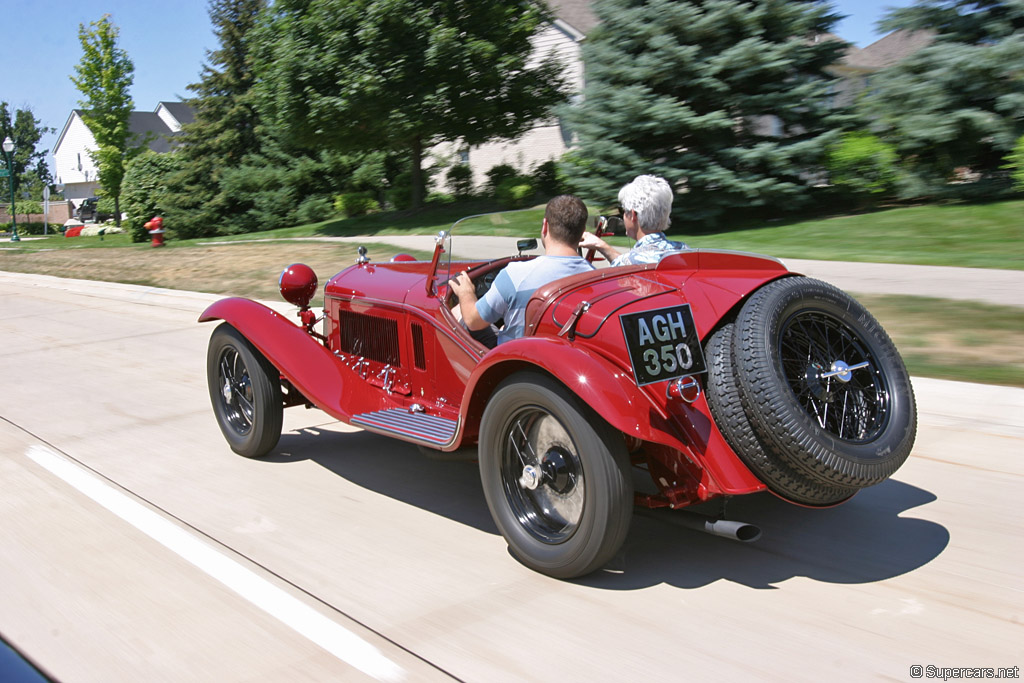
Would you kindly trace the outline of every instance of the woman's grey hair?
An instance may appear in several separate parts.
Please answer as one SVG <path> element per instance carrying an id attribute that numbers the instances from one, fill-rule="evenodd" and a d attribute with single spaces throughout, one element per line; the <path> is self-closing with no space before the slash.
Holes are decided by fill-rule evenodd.
<path id="1" fill-rule="evenodd" d="M 621 188 L 618 195 L 619 205 L 623 211 L 636 211 L 638 224 L 644 233 L 663 232 L 669 227 L 671 207 L 674 194 L 672 188 L 664 178 L 652 175 L 641 175 Z"/>

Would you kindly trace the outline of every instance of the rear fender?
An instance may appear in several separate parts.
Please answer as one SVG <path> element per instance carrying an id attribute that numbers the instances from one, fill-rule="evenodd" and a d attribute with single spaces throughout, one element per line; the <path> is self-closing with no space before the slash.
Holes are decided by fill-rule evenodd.
<path id="1" fill-rule="evenodd" d="M 702 396 L 692 405 L 681 402 L 673 407 L 678 414 L 671 415 L 636 384 L 631 373 L 563 339 L 545 336 L 520 338 L 500 345 L 486 355 L 471 375 L 464 395 L 461 415 L 464 426 L 462 441 L 468 444 L 477 440 L 483 411 L 490 395 L 501 381 L 516 372 L 539 369 L 553 376 L 595 411 L 613 427 L 629 437 L 662 445 L 680 453 L 701 470 L 699 495 L 702 500 L 716 494 L 743 494 L 761 490 L 765 487 L 734 454 L 721 435 Z M 676 456 L 669 456 L 665 464 L 668 469 L 681 472 L 687 468 Z M 664 449 L 654 449 L 659 453 L 665 453 Z"/>
<path id="2" fill-rule="evenodd" d="M 299 392 L 319 408 L 339 419 L 349 422 L 351 415 L 344 407 L 341 400 L 346 386 L 353 387 L 357 376 L 317 340 L 306 333 L 304 329 L 265 305 L 244 298 L 229 298 L 217 302 L 208 307 L 199 318 L 200 322 L 223 320 L 235 328 L 261 352 Z"/>

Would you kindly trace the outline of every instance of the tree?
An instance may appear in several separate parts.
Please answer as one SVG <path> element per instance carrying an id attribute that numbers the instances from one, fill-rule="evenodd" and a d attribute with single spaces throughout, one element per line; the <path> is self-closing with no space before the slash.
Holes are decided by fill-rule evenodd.
<path id="1" fill-rule="evenodd" d="M 224 187 L 224 174 L 230 169 L 238 168 L 246 155 L 259 153 L 262 141 L 257 131 L 259 117 L 252 101 L 251 89 L 254 81 L 251 54 L 251 32 L 258 22 L 260 13 L 266 5 L 265 0 L 211 0 L 209 14 L 220 48 L 207 54 L 209 64 L 204 65 L 200 82 L 188 87 L 196 96 L 187 101 L 195 115 L 195 122 L 185 125 L 176 142 L 181 158 L 181 170 L 168 179 L 170 186 L 166 199 L 169 224 L 184 233 L 196 236 L 214 234 L 225 220 L 246 213 L 252 206 Z"/>
<path id="2" fill-rule="evenodd" d="M 147 240 L 148 234 L 144 224 L 154 217 L 166 213 L 166 196 L 168 180 L 179 168 L 182 162 L 180 153 L 174 151 L 162 154 L 147 150 L 132 159 L 126 167 L 122 188 L 123 207 L 127 217 L 127 227 L 133 241 L 140 242 Z"/>
<path id="3" fill-rule="evenodd" d="M 36 146 L 44 135 L 53 132 L 52 128 L 40 126 L 41 121 L 37 120 L 30 108 L 17 109 L 13 121 L 7 102 L 0 102 L 0 141 L 10 136 L 15 146 L 12 158 L 15 194 L 41 198 L 43 186 L 52 184 L 52 177 L 46 159 L 49 149 L 38 150 Z M 6 180 L 0 186 L 6 185 Z"/>
<path id="4" fill-rule="evenodd" d="M 496 138 L 511 138 L 528 129 L 565 97 L 561 66 L 553 56 L 537 63 L 531 59 L 531 38 L 548 15 L 545 3 L 535 0 L 280 0 L 271 7 L 268 20 L 258 31 L 258 79 L 261 113 L 287 144 L 308 147 L 326 146 L 343 151 L 402 151 L 410 156 L 413 207 L 422 205 L 425 184 L 422 170 L 424 150 L 437 142 L 461 140 L 472 145 Z"/>
<path id="5" fill-rule="evenodd" d="M 829 89 L 833 79 L 825 70 L 841 58 L 845 43 L 819 39 L 837 20 L 824 2 L 771 0 L 763 1 L 595 0 L 593 7 L 600 23 L 582 46 L 587 79 L 582 102 L 566 111 L 570 123 L 580 143 L 569 155 L 565 167 L 570 183 L 594 200 L 612 202 L 620 186 L 642 172 L 664 176 L 679 192 L 674 209 L 677 218 L 712 225 L 755 206 L 761 215 L 798 208 L 808 203 L 809 187 L 818 179 L 826 147 L 838 134 L 841 115 L 830 108 Z"/>
<path id="6" fill-rule="evenodd" d="M 83 109 L 83 119 L 99 147 L 92 155 L 98 167 L 99 179 L 105 193 L 114 199 L 116 210 L 116 222 L 120 227 L 120 190 L 127 162 L 142 149 L 141 145 L 128 146 L 130 141 L 129 118 L 134 105 L 129 90 L 133 80 L 134 66 L 126 52 L 117 47 L 118 29 L 110 20 L 110 15 L 104 15 L 99 21 L 91 22 L 89 29 L 79 24 L 79 37 L 83 52 L 82 60 L 75 67 L 76 76 L 70 78 L 85 98 L 79 102 Z"/>
<path id="7" fill-rule="evenodd" d="M 934 42 L 872 78 L 872 94 L 864 104 L 874 131 L 897 148 L 907 175 L 902 192 L 905 197 L 941 194 L 957 168 L 965 167 L 987 179 L 1000 178 L 1002 162 L 1024 130 L 1024 3 L 992 0 L 919 0 L 914 6 L 892 11 L 880 25 L 886 30 L 928 31 L 935 34 Z"/>

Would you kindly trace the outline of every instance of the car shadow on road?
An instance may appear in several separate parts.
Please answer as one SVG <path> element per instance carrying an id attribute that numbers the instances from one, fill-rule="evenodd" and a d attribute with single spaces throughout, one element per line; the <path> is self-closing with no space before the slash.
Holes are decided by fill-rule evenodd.
<path id="1" fill-rule="evenodd" d="M 635 514 L 624 548 L 605 569 L 573 582 L 604 590 L 632 590 L 662 584 L 695 589 L 724 579 L 754 588 L 769 589 L 790 578 L 803 577 L 825 582 L 850 584 L 875 582 L 908 573 L 934 560 L 949 544 L 950 534 L 943 525 L 905 513 L 937 499 L 933 493 L 894 479 L 862 491 L 844 505 L 822 511 L 794 506 L 766 493 L 732 498 L 728 505 L 728 518 L 759 525 L 764 535 L 755 543 L 740 543 L 678 526 L 675 521 L 680 512 L 661 510 Z M 365 432 L 342 433 L 312 428 L 284 434 L 270 462 L 312 461 L 359 486 L 488 533 L 499 534 L 485 503 L 475 462 L 438 460 L 424 456 L 414 446 Z"/>

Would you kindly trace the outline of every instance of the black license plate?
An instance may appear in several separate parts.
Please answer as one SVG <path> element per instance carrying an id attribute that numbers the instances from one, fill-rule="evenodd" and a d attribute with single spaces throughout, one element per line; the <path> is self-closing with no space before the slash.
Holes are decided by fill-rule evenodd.
<path id="1" fill-rule="evenodd" d="M 637 384 L 642 385 L 706 372 L 705 361 L 689 304 L 622 315 L 620 319 L 627 348 Z"/>

